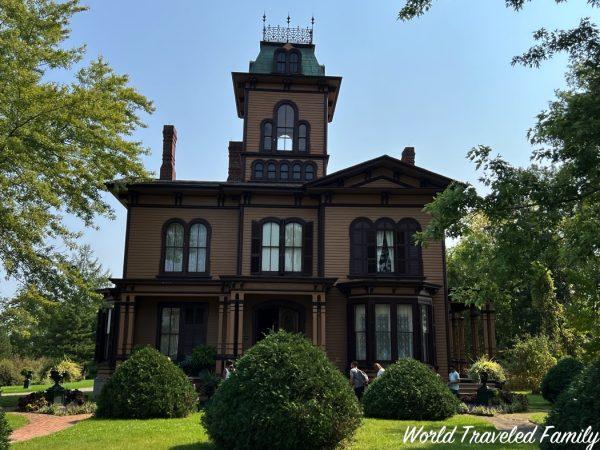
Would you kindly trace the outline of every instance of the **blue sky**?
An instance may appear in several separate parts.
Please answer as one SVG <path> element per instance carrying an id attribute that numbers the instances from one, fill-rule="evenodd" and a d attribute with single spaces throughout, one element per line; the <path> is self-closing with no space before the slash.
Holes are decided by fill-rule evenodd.
<path id="1" fill-rule="evenodd" d="M 213 2 L 194 0 L 88 0 L 89 11 L 77 15 L 72 24 L 72 44 L 87 44 L 87 60 L 102 55 L 118 73 L 129 73 L 132 85 L 154 102 L 157 112 L 144 119 L 148 126 L 134 136 L 153 151 L 144 159 L 148 169 L 157 172 L 161 164 L 162 124 L 174 124 L 178 131 L 176 166 L 178 179 L 224 180 L 227 175 L 227 142 L 242 138 L 242 121 L 236 116 L 230 71 L 248 71 L 248 61 L 256 57 L 261 36 L 263 10 L 270 24 L 283 24 L 289 12 L 293 25 L 307 26 L 313 13 L 316 19 L 314 37 L 318 61 L 326 66 L 326 74 L 343 76 L 336 114 L 329 130 L 330 172 L 384 154 L 398 157 L 405 146 L 415 146 L 417 165 L 447 176 L 477 184 L 477 173 L 464 156 L 473 145 L 488 144 L 514 164 L 526 165 L 531 149 L 526 140 L 526 130 L 534 124 L 535 115 L 546 106 L 556 88 L 564 87 L 565 57 L 558 57 L 538 70 L 510 66 L 510 58 L 525 51 L 532 44 L 532 32 L 542 26 L 549 29 L 573 27 L 583 15 L 598 19 L 598 11 L 587 6 L 585 0 L 573 0 L 557 6 L 552 0 L 534 0 L 518 13 L 504 7 L 504 0 L 438 0 L 427 14 L 408 23 L 395 20 L 403 1 L 320 1 L 286 2 L 270 0 Z M 84 230 L 83 242 L 89 243 L 104 266 L 116 277 L 121 277 L 125 228 L 125 210 L 109 197 L 118 217 L 114 220 L 98 219 L 98 230 Z M 0 295 L 10 295 L 17 283 L 1 281 Z M 66 219 L 76 230 L 81 226 L 73 220 Z"/>

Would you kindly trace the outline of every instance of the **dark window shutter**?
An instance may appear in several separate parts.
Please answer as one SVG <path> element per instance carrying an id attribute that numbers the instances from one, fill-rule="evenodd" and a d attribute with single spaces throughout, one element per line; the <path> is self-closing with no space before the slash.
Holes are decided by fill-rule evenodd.
<path id="1" fill-rule="evenodd" d="M 106 317 L 107 315 L 105 311 L 99 310 L 97 314 L 96 340 L 95 357 L 95 362 L 103 362 L 105 350 L 104 346 L 106 339 Z"/>
<path id="2" fill-rule="evenodd" d="M 374 226 L 371 226 L 367 232 L 367 265 L 368 273 L 377 273 L 376 248 L 376 231 Z"/>
<path id="3" fill-rule="evenodd" d="M 303 273 L 306 275 L 312 275 L 313 271 L 312 269 L 313 259 L 313 222 L 309 222 L 304 225 L 303 230 Z"/>
<path id="4" fill-rule="evenodd" d="M 253 220 L 251 231 L 251 273 L 256 273 L 260 272 L 261 243 L 261 226 L 259 222 Z"/>
<path id="5" fill-rule="evenodd" d="M 421 274 L 421 254 L 420 247 L 412 241 L 415 230 L 410 230 L 413 232 L 407 233 L 407 258 L 408 262 L 407 266 L 407 271 L 409 275 L 417 276 Z"/>
<path id="6" fill-rule="evenodd" d="M 407 266 L 406 253 L 407 249 L 406 236 L 406 232 L 402 230 L 397 230 L 396 237 L 397 246 L 396 257 L 397 260 L 396 265 L 396 269 L 397 273 L 403 275 L 408 273 Z"/>
<path id="7" fill-rule="evenodd" d="M 367 261 L 367 236 L 370 225 L 365 221 L 360 221 L 352 224 L 350 231 L 350 273 L 353 275 L 364 275 L 368 272 Z"/>

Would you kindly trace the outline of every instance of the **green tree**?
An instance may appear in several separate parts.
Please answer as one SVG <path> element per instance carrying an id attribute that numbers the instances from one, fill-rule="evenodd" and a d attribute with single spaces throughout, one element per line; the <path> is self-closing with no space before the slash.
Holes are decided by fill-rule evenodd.
<path id="1" fill-rule="evenodd" d="M 152 103 L 129 85 L 127 75 L 117 75 L 105 61 L 99 58 L 81 67 L 86 47 L 68 47 L 69 23 L 73 15 L 85 10 L 77 0 L 58 1 L 46 0 L 0 0 L 0 143 L 0 266 L 9 277 L 14 277 L 22 282 L 42 286 L 58 276 L 78 277 L 62 248 L 74 249 L 77 235 L 64 224 L 63 215 L 68 214 L 80 219 L 85 226 L 92 226 L 97 215 L 112 216 L 112 211 L 101 195 L 108 180 L 147 176 L 140 158 L 146 151 L 141 143 L 131 140 L 132 133 L 143 125 L 139 113 L 151 113 Z M 58 75 L 62 78 L 72 76 L 69 82 L 57 82 Z"/>
<path id="2" fill-rule="evenodd" d="M 74 257 L 71 266 L 82 276 L 76 284 L 68 277 L 56 277 L 57 283 L 51 285 L 46 283 L 46 289 L 42 291 L 36 285 L 29 285 L 17 293 L 15 297 L 4 301 L 0 320 L 5 323 L 10 335 L 14 351 L 23 356 L 44 356 L 56 358 L 67 357 L 79 363 L 89 361 L 93 356 L 95 341 L 96 314 L 103 297 L 96 291 L 109 285 L 108 274 L 93 256 L 89 246 L 82 246 Z"/>
<path id="3" fill-rule="evenodd" d="M 504 268 L 508 277 L 524 281 L 532 290 L 532 305 L 540 310 L 549 306 L 554 312 L 548 315 L 543 325 L 546 332 L 553 332 L 557 325 L 548 316 L 564 312 L 572 324 L 589 339 L 586 345 L 591 355 L 600 352 L 600 337 L 597 332 L 600 325 L 600 235 L 597 231 L 600 227 L 600 36 L 598 28 L 584 17 L 574 29 L 549 31 L 541 29 L 533 33 L 537 44 L 513 60 L 513 64 L 536 67 L 559 52 L 565 52 L 570 60 L 567 76 L 568 88 L 556 92 L 556 97 L 538 117 L 528 136 L 533 148 L 530 166 L 523 168 L 514 166 L 500 157 L 492 155 L 492 149 L 482 145 L 474 148 L 467 154 L 481 173 L 480 181 L 487 189 L 487 194 L 481 194 L 471 185 L 454 183 L 425 208 L 433 218 L 419 238 L 423 243 L 431 238 L 460 237 L 468 234 L 470 216 L 481 215 L 489 222 L 485 230 L 493 241 L 496 264 Z M 433 0 L 408 0 L 398 16 L 404 21 L 422 14 L 431 7 Z M 506 0 L 507 6 L 517 10 L 523 7 L 527 0 Z M 587 0 L 592 7 L 600 7 L 600 0 Z"/>

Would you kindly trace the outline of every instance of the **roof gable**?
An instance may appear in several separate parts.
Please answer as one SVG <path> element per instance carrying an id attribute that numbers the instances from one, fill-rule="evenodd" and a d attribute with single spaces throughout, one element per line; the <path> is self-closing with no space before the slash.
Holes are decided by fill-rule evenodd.
<path id="1" fill-rule="evenodd" d="M 380 188 L 384 187 L 393 188 L 435 188 L 444 189 L 454 180 L 400 160 L 386 155 L 378 157 L 333 173 L 306 184 L 307 187 L 367 187 Z"/>

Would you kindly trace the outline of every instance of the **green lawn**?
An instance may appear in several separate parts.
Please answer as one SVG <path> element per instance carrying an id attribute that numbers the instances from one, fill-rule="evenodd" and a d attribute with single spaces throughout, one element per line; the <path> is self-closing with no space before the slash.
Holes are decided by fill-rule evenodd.
<path id="1" fill-rule="evenodd" d="M 530 412 L 547 412 L 551 409 L 552 405 L 551 403 L 547 401 L 540 395 L 528 393 L 529 409 Z"/>
<path id="2" fill-rule="evenodd" d="M 125 420 L 111 420 L 89 419 L 61 432 L 14 445 L 14 449 L 33 449 L 47 450 L 71 448 L 99 449 L 103 450 L 124 448 L 131 449 L 147 449 L 167 448 L 181 450 L 204 449 L 214 449 L 200 423 L 200 414 L 195 414 L 183 419 Z M 475 425 L 479 431 L 495 429 L 482 418 L 467 416 L 456 416 L 443 422 L 416 422 L 366 419 L 350 446 L 352 450 L 375 449 L 395 449 L 402 445 L 404 431 L 408 425 L 422 425 L 426 428 L 436 430 L 445 425 L 449 427 L 468 425 Z M 414 448 L 432 448 L 473 449 L 477 446 L 467 444 L 443 445 L 430 445 L 405 445 Z M 486 445 L 486 449 L 532 449 L 538 447 L 525 445 L 517 446 L 498 446 Z"/>
<path id="3" fill-rule="evenodd" d="M 12 413 L 7 413 L 6 415 L 8 423 L 11 429 L 14 430 L 23 426 L 27 424 L 28 422 L 27 418 L 23 416 Z"/>
<path id="4" fill-rule="evenodd" d="M 8 386 L 2 387 L 1 390 L 3 394 L 18 393 L 27 393 L 37 391 L 45 390 L 52 386 L 52 382 L 47 384 L 43 384 L 31 385 L 28 389 L 24 389 L 22 385 Z M 93 387 L 93 380 L 81 380 L 83 381 L 71 382 L 64 383 L 61 385 L 67 389 L 77 389 Z"/>

